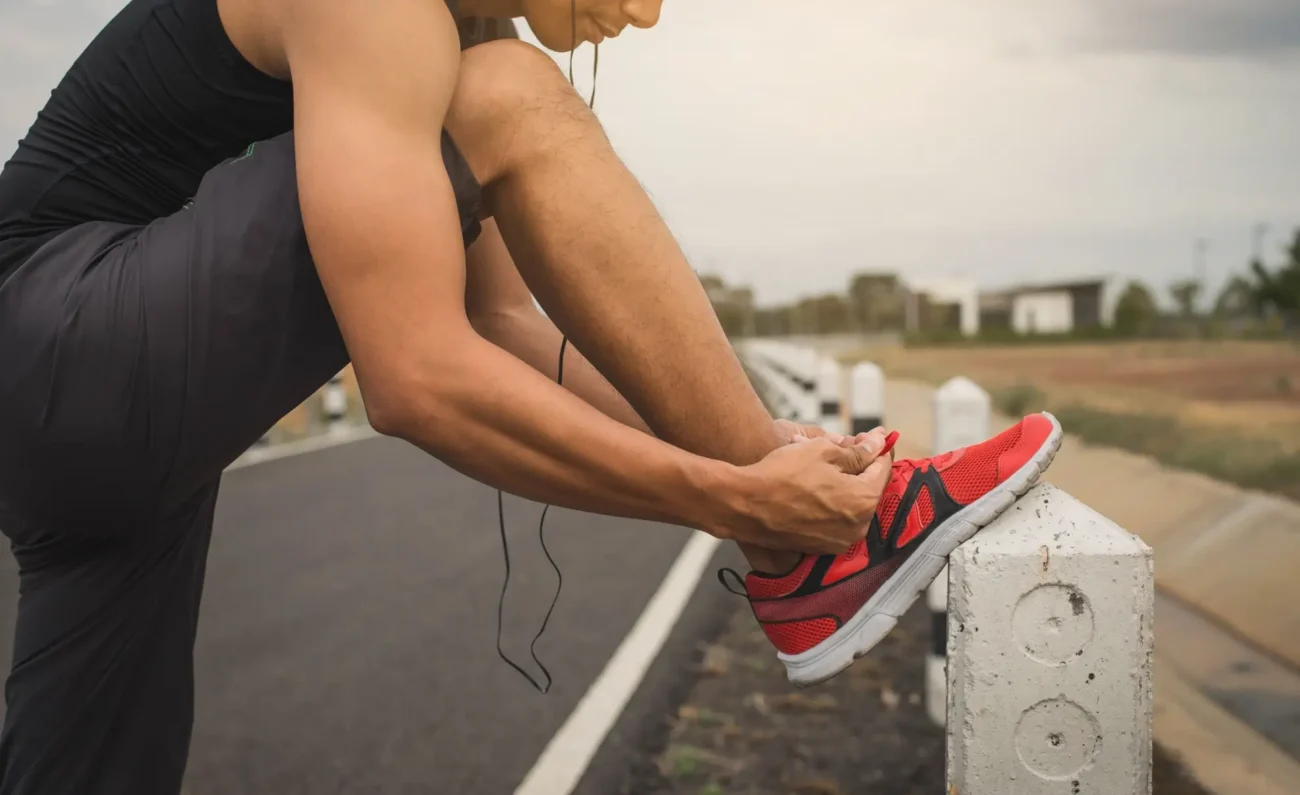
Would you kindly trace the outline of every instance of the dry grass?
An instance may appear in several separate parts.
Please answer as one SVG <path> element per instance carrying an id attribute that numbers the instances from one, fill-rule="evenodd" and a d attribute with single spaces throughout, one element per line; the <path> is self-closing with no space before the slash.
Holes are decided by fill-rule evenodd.
<path id="1" fill-rule="evenodd" d="M 1023 384 L 1033 385 L 1055 405 L 1068 399 L 1094 408 L 1119 412 L 1158 413 L 1175 417 L 1185 424 L 1227 428 L 1287 436 L 1300 451 L 1300 346 L 1270 342 L 1137 342 L 1129 343 L 1042 346 L 906 348 L 878 348 L 856 352 L 853 358 L 871 358 L 895 376 L 938 382 L 957 374 L 967 375 L 992 391 Z"/>
<path id="2" fill-rule="evenodd" d="M 1243 485 L 1300 497 L 1300 345 L 1272 342 L 1231 342 L 1171 341 L 1039 346 L 900 348 L 877 348 L 855 352 L 850 358 L 876 360 L 890 375 L 939 383 L 955 375 L 966 375 L 988 389 L 1003 412 L 1014 414 L 1044 408 L 1058 414 L 1066 428 L 1089 441 L 1147 454 L 1164 462 Z"/>

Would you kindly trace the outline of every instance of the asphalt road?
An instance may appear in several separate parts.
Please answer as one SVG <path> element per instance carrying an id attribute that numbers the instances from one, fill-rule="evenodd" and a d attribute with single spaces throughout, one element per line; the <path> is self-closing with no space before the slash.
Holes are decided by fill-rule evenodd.
<path id="1" fill-rule="evenodd" d="M 552 622 L 537 651 L 556 679 L 551 693 L 542 696 L 496 656 L 496 613 L 503 572 L 494 490 L 472 482 L 406 444 L 381 437 L 228 472 L 219 501 L 196 651 L 196 721 L 185 791 L 189 795 L 282 795 L 340 793 L 511 793 L 634 623 L 687 539 L 684 529 L 552 509 L 547 520 L 548 545 L 564 573 L 564 587 Z M 687 683 L 696 640 L 735 607 L 724 591 L 706 581 L 594 765 L 582 790 L 601 791 L 600 781 L 620 775 L 620 753 Z M 536 539 L 540 506 L 507 496 L 506 514 L 513 569 L 503 631 L 507 652 L 521 663 L 557 583 Z M 9 658 L 16 583 L 13 560 L 6 554 L 0 567 L 0 653 Z"/>

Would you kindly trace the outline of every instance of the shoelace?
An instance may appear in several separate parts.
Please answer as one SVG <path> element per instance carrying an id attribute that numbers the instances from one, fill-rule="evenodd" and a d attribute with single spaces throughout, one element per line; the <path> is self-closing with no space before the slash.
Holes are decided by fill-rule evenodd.
<path id="1" fill-rule="evenodd" d="M 735 595 L 748 598 L 749 595 L 745 586 L 743 577 L 736 571 L 728 567 L 724 567 L 717 570 L 717 578 L 724 589 Z M 897 459 L 892 462 L 891 477 L 891 483 L 897 478 L 918 468 L 923 462 L 911 459 Z M 858 540 L 844 554 L 852 555 L 859 549 L 864 542 Z M 893 441 L 897 439 L 897 433 L 880 454 L 886 454 L 893 451 Z M 737 586 L 733 587 L 727 579 L 728 574 L 735 580 Z"/>
<path id="2" fill-rule="evenodd" d="M 891 470 L 890 481 L 891 485 L 896 480 L 902 478 L 921 467 L 923 462 L 912 459 L 899 459 L 894 462 Z"/>
<path id="3" fill-rule="evenodd" d="M 717 570 L 717 577 L 723 588 L 731 593 L 739 596 L 748 597 L 748 593 L 744 583 L 743 577 L 736 571 L 728 567 L 724 567 Z M 734 589 L 725 577 L 729 574 L 735 579 L 738 587 Z"/>
<path id="4" fill-rule="evenodd" d="M 557 576 L 557 588 L 539 629 L 529 646 L 530 656 L 545 677 L 546 685 L 540 685 L 536 679 L 506 655 L 501 644 L 504 604 L 509 582 L 511 569 L 505 525 L 503 492 L 498 490 L 498 509 L 499 527 L 502 544 L 505 573 L 498 608 L 498 622 L 496 644 L 499 657 L 520 674 L 542 694 L 548 693 L 553 681 L 551 674 L 537 656 L 535 649 L 537 643 L 545 631 L 559 598 L 563 583 L 562 574 L 546 545 L 544 533 L 544 523 L 550 504 L 544 505 L 539 521 L 538 535 L 542 550 Z M 577 48 L 576 21 L 576 0 L 571 0 L 571 48 L 569 53 L 568 76 L 570 83 L 576 87 L 573 74 L 574 52 Z M 596 78 L 598 71 L 599 46 L 595 44 L 594 49 L 592 93 L 587 103 L 593 110 L 596 93 Z M 567 336 L 562 336 L 557 369 L 557 384 L 562 385 L 564 357 L 568 342 Z"/>

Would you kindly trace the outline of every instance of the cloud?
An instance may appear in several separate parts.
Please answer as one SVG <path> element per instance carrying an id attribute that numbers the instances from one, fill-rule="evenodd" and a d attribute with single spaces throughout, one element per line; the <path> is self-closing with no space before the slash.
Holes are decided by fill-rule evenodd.
<path id="1" fill-rule="evenodd" d="M 1079 0 L 1081 29 L 1068 37 L 1071 49 L 1088 52 L 1154 54 L 1210 58 L 1228 58 L 1274 61 L 1278 59 L 1300 57 L 1300 3 L 1295 0 Z"/>
<path id="2" fill-rule="evenodd" d="M 110 18 L 126 4 L 124 0 L 0 0 L 0 163 L 7 159 L 18 139 L 26 130 L 67 68 Z"/>
<path id="3" fill-rule="evenodd" d="M 989 284 L 1115 272 L 1139 276 L 1156 285 L 1189 275 L 1194 240 L 1210 238 L 1209 270 L 1218 281 L 1247 261 L 1255 222 L 1271 222 L 1270 252 L 1300 219 L 1300 201 L 1290 167 L 1300 155 L 1300 0 L 910 0 L 906 3 L 865 3 L 860 0 L 671 0 L 655 31 L 631 31 L 601 47 L 598 113 L 621 156 L 645 186 L 698 266 L 753 285 L 764 303 L 842 288 L 853 270 L 886 268 L 921 277 L 964 276 Z M 0 0 L 0 160 L 4 159 L 79 51 L 126 0 Z M 591 49 L 579 51 L 576 76 L 584 94 L 591 93 Z"/>

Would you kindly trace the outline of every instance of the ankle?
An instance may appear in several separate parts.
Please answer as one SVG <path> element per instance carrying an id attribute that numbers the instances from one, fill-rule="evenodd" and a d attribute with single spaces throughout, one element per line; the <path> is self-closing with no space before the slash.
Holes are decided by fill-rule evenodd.
<path id="1" fill-rule="evenodd" d="M 741 550 L 751 568 L 757 572 L 770 575 L 785 575 L 794 569 L 803 557 L 802 553 L 773 550 L 745 545 L 740 545 Z"/>

